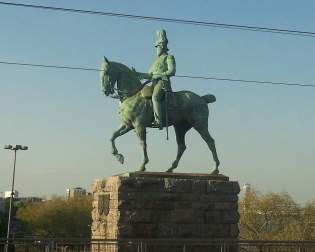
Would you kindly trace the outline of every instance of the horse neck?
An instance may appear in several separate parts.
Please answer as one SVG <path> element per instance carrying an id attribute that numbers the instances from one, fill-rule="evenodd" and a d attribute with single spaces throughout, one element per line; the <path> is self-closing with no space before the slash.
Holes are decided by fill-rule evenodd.
<path id="1" fill-rule="evenodd" d="M 117 88 L 121 93 L 124 99 L 134 95 L 142 88 L 142 85 L 140 81 L 137 77 L 134 71 L 131 70 L 126 66 L 120 63 L 116 63 L 112 62 L 114 64 L 117 78 Z"/>

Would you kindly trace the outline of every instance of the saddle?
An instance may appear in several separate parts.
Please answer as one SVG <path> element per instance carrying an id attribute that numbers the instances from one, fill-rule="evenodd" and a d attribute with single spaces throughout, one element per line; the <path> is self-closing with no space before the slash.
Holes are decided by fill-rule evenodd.
<path id="1" fill-rule="evenodd" d="M 141 93 L 142 97 L 143 97 L 147 99 L 151 99 L 152 97 L 153 92 L 154 88 L 153 86 L 146 85 L 142 88 Z"/>
<path id="2" fill-rule="evenodd" d="M 141 92 L 141 96 L 145 98 L 146 99 L 152 99 L 152 96 L 154 88 L 152 85 L 146 85 L 142 88 Z M 176 105 L 175 103 L 176 99 L 174 99 L 174 94 L 173 92 L 169 92 L 168 95 L 168 110 L 173 109 L 177 106 Z M 165 90 L 164 93 L 163 102 L 165 99 Z"/>

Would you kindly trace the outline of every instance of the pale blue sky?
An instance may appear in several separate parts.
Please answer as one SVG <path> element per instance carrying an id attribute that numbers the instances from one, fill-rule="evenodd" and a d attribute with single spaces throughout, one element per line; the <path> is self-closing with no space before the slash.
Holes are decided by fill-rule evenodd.
<path id="1" fill-rule="evenodd" d="M 135 67 L 140 71 L 146 71 L 154 58 L 155 30 L 162 28 L 167 30 L 171 52 L 177 59 L 177 74 L 182 74 L 307 83 L 315 83 L 314 59 L 315 55 L 315 38 L 212 28 L 107 17 L 55 12 L 0 6 L 0 60 L 88 67 L 98 67 L 102 56 Z M 16 188 L 23 195 L 35 195 L 64 194 L 67 187 L 78 186 L 88 187 L 94 179 L 137 169 L 142 159 L 139 145 L 133 131 L 117 140 L 117 147 L 126 157 L 126 164 L 122 166 L 110 155 L 109 135 L 118 127 L 117 102 L 101 95 L 98 72 L 91 72 L 32 68 L 0 65 L 0 144 L 23 144 L 31 146 L 29 151 L 18 154 Z M 214 93 L 218 101 L 210 106 L 209 129 L 216 140 L 222 172 L 242 184 L 247 182 L 263 191 L 287 191 L 299 202 L 314 199 L 315 157 L 315 115 L 315 88 L 254 85 L 240 85 L 223 82 L 174 78 L 172 82 L 174 90 L 189 89 L 199 94 Z M 250 0 L 234 1 L 135 1 L 109 0 L 25 1 L 28 3 L 144 15 L 158 16 L 257 26 L 262 26 L 315 31 L 315 2 L 310 0 L 297 1 L 279 0 L 254 1 Z M 166 142 L 164 131 L 148 130 L 148 141 L 150 162 L 147 168 L 151 171 L 165 171 L 176 156 L 176 144 L 172 129 L 170 141 Z M 214 166 L 207 147 L 197 134 L 192 131 L 187 135 L 187 148 L 177 172 L 207 172 Z M 8 190 L 10 186 L 13 153 L 0 149 L 0 191 Z"/>

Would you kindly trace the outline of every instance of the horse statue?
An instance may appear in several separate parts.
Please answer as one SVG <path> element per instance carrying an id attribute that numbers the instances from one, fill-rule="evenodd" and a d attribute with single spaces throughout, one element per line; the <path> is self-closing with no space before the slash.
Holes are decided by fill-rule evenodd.
<path id="1" fill-rule="evenodd" d="M 147 154 L 146 127 L 152 127 L 152 122 L 154 121 L 153 108 L 150 91 L 150 87 L 141 83 L 135 70 L 129 68 L 123 64 L 110 61 L 104 56 L 100 71 L 101 75 L 102 90 L 105 96 L 112 96 L 120 99 L 119 112 L 122 124 L 112 135 L 110 140 L 112 145 L 112 153 L 120 163 L 124 163 L 124 156 L 118 152 L 115 143 L 115 139 L 134 129 L 140 141 L 141 146 L 143 150 L 144 159 L 140 167 L 139 171 L 146 171 L 146 164 L 150 161 Z M 211 174 L 218 175 L 220 170 L 218 168 L 220 163 L 217 154 L 214 140 L 209 133 L 208 128 L 208 120 L 209 112 L 207 104 L 215 102 L 216 100 L 215 96 L 211 95 L 200 96 L 190 91 L 179 91 L 171 94 L 169 99 L 172 104 L 168 110 L 168 125 L 165 125 L 165 120 L 163 120 L 163 126 L 173 126 L 175 131 L 178 148 L 176 157 L 171 166 L 166 172 L 172 172 L 177 166 L 186 148 L 185 141 L 185 135 L 192 127 L 196 130 L 207 144 L 212 154 L 215 164 L 215 168 Z"/>

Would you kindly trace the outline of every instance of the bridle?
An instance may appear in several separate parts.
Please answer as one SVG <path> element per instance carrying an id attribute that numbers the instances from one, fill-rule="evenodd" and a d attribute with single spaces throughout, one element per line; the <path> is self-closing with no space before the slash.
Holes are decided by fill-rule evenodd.
<path id="1" fill-rule="evenodd" d="M 117 88 L 113 87 L 111 88 L 113 91 L 111 95 L 109 95 L 109 96 L 114 99 L 120 99 L 120 100 L 124 98 L 125 97 L 127 93 L 126 91 L 122 91 Z"/>
<path id="2" fill-rule="evenodd" d="M 118 99 L 122 100 L 123 98 L 128 97 L 128 92 L 126 91 L 122 91 L 115 87 L 114 88 L 111 84 L 112 95 L 111 93 L 109 96 L 114 99 Z M 152 80 L 148 80 L 143 83 L 142 84 L 140 89 L 139 89 L 140 91 L 143 87 L 151 82 L 152 82 Z"/>

